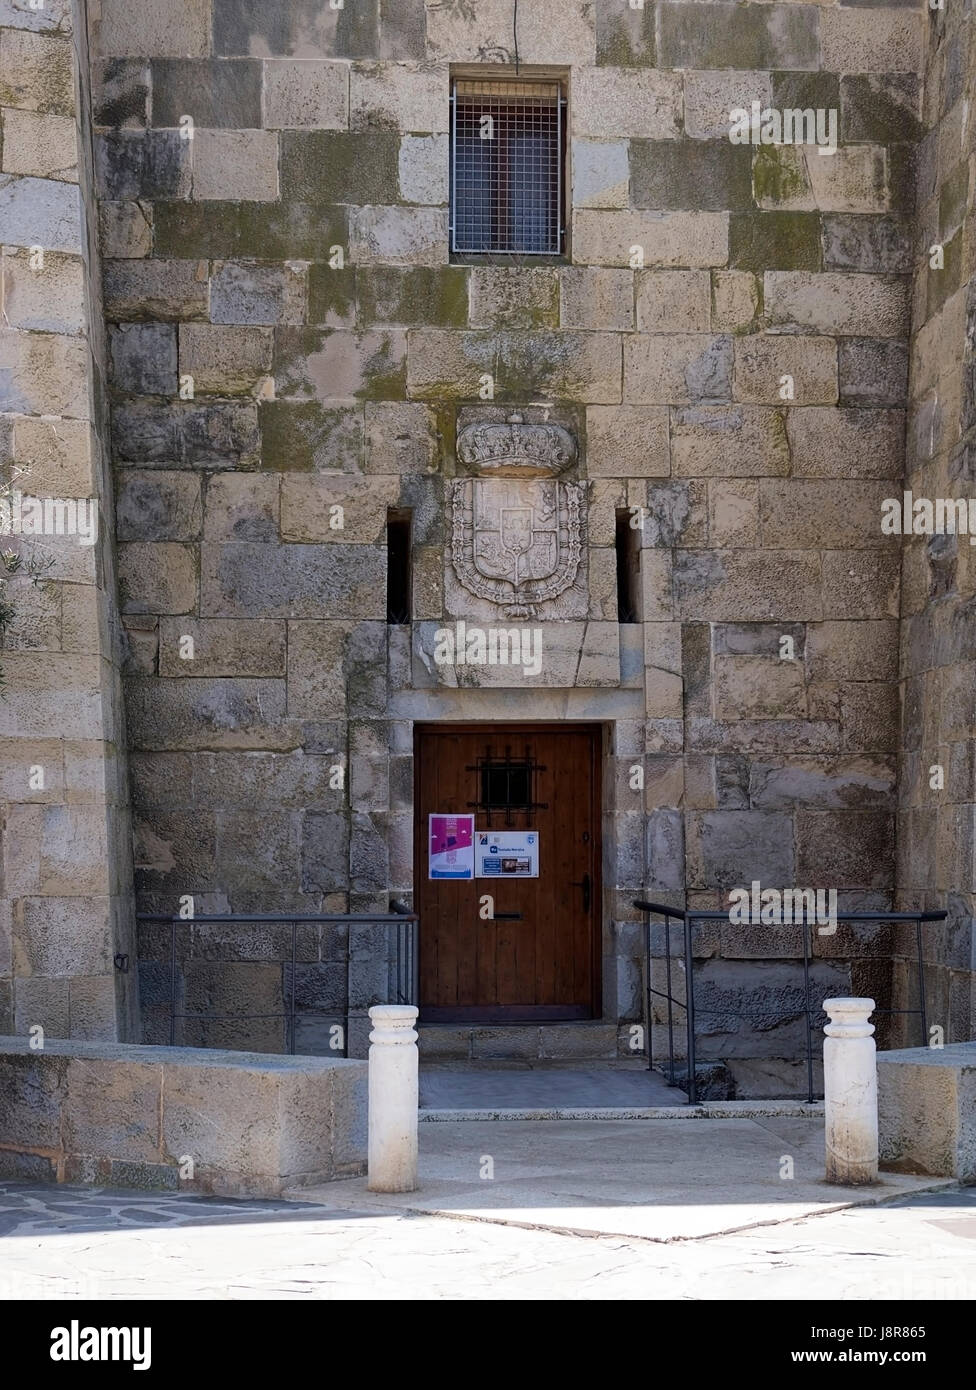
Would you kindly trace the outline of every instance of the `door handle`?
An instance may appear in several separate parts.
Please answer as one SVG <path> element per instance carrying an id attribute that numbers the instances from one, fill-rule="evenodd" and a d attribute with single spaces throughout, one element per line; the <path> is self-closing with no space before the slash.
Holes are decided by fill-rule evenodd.
<path id="1" fill-rule="evenodd" d="M 505 920 L 522 920 L 522 912 L 495 912 L 490 920 L 498 921 Z"/>
<path id="2" fill-rule="evenodd" d="M 589 913 L 591 905 L 591 881 L 589 873 L 584 873 L 582 881 L 573 881 L 571 886 L 578 886 L 583 888 L 583 907 L 584 913 Z"/>

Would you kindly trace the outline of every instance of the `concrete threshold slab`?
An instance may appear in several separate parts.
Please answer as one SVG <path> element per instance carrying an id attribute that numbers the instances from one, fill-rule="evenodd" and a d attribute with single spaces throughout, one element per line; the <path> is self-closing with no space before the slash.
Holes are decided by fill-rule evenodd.
<path id="1" fill-rule="evenodd" d="M 421 1128 L 420 1190 L 406 1194 L 369 1193 L 364 1178 L 289 1191 L 287 1198 L 334 1208 L 431 1215 L 588 1237 L 611 1237 L 662 1243 L 703 1240 L 765 1226 L 778 1226 L 854 1207 L 881 1205 L 918 1194 L 955 1188 L 955 1180 L 884 1172 L 878 1185 L 854 1189 L 825 1183 L 823 1121 L 809 1113 L 730 1118 L 707 1113 L 710 1124 L 688 1126 L 679 1118 L 660 1118 L 652 1125 L 639 1121 L 472 1122 L 467 1112 L 462 1122 L 425 1123 Z"/>
<path id="2" fill-rule="evenodd" d="M 697 1105 L 633 1107 L 558 1107 L 543 1109 L 503 1108 L 491 1109 L 456 1109 L 422 1108 L 419 1112 L 419 1122 L 424 1123 L 535 1121 L 571 1120 L 576 1121 L 617 1121 L 640 1120 L 767 1118 L 809 1118 L 823 1120 L 824 1102 L 766 1101 L 705 1101 Z"/>

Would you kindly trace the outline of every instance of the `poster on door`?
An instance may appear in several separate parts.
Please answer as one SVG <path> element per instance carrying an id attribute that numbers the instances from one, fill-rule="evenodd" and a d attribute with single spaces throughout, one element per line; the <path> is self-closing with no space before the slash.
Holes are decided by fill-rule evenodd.
<path id="1" fill-rule="evenodd" d="M 474 878 L 474 815 L 451 815 L 432 813 L 429 817 L 429 879 L 470 880 Z"/>
<path id="2" fill-rule="evenodd" d="M 477 857 L 476 878 L 539 878 L 539 836 L 537 831 L 504 832 L 478 831 L 477 836 Z"/>

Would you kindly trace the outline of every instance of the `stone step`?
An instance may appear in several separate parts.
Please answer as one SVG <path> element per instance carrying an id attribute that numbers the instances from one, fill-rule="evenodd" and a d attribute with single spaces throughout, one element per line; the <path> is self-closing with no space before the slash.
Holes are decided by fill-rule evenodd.
<path id="1" fill-rule="evenodd" d="M 584 1021 L 580 1022 L 541 1024 L 499 1024 L 465 1025 L 419 1024 L 421 1057 L 427 1060 L 460 1061 L 546 1061 L 575 1060 L 612 1061 L 618 1057 L 618 1024 Z"/>

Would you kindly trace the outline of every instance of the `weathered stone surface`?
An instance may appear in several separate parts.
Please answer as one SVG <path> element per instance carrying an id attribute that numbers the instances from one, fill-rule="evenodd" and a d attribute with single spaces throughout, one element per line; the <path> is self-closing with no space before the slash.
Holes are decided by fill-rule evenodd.
<path id="1" fill-rule="evenodd" d="M 6 29 L 0 47 L 0 102 L 3 106 L 64 116 L 74 116 L 74 88 L 71 41 L 68 37 L 36 33 L 25 30 Z"/>
<path id="2" fill-rule="evenodd" d="M 762 552 L 736 551 L 714 552 L 678 551 L 674 572 L 675 594 L 680 616 L 701 621 L 812 621 L 822 617 L 820 557 L 816 553 L 782 551 L 773 556 Z"/>
<path id="3" fill-rule="evenodd" d="M 495 381 L 495 395 L 523 401 L 527 391 L 544 392 L 589 403 L 614 403 L 621 399 L 621 348 L 619 335 L 608 334 L 598 339 L 587 333 L 563 332 L 548 335 L 511 332 L 494 335 L 486 333 L 455 333 L 415 330 L 408 337 L 408 393 L 416 397 L 478 398 L 486 372 Z"/>
<path id="4" fill-rule="evenodd" d="M 761 273 L 771 269 L 819 270 L 822 262 L 821 225 L 819 215 L 805 212 L 761 211 L 731 214 L 729 224 L 729 244 L 728 263 L 730 267 Z"/>
<path id="5" fill-rule="evenodd" d="M 823 219 L 824 263 L 828 270 L 868 271 L 897 274 L 907 272 L 911 264 L 911 232 L 909 224 L 901 217 L 830 214 Z"/>
<path id="6" fill-rule="evenodd" d="M 436 471 L 439 457 L 438 438 L 433 414 L 425 405 L 418 403 L 369 403 L 365 409 L 366 446 L 365 469 L 368 474 L 423 474 Z"/>
<path id="7" fill-rule="evenodd" d="M 803 4 L 749 6 L 737 15 L 734 30 L 728 23 L 728 16 L 720 5 L 696 4 L 690 7 L 682 4 L 661 4 L 658 61 L 662 66 L 678 68 L 795 69 L 816 69 L 819 65 L 818 36 L 818 7 Z"/>
<path id="8" fill-rule="evenodd" d="M 480 0 L 477 6 L 427 5 L 427 56 L 440 61 L 458 63 L 499 62 L 515 63 L 511 7 L 506 0 Z M 596 40 L 593 7 L 575 1 L 560 9 L 558 17 L 560 62 L 587 65 L 595 62 Z M 530 0 L 519 9 L 518 53 L 522 63 L 551 63 L 553 47 L 553 10 L 544 0 Z"/>
<path id="9" fill-rule="evenodd" d="M 77 181 L 77 144 L 75 123 L 70 117 L 49 115 L 9 108 L 4 115 L 3 172 L 72 181 Z"/>
<path id="10" fill-rule="evenodd" d="M 557 326 L 559 319 L 559 282 L 555 270 L 546 268 L 514 269 L 478 268 L 471 270 L 469 278 L 469 323 L 472 328 L 541 328 Z"/>
<path id="11" fill-rule="evenodd" d="M 574 214 L 574 255 L 578 261 L 598 266 L 671 266 L 704 267 L 726 265 L 729 253 L 729 215 L 723 212 L 608 212 L 583 209 Z"/>
<path id="12" fill-rule="evenodd" d="M 757 277 L 746 271 L 732 270 L 727 271 L 713 270 L 711 274 L 711 326 L 715 329 L 743 333 L 754 331 L 761 303 L 761 283 Z"/>
<path id="13" fill-rule="evenodd" d="M 119 579 L 122 611 L 130 613 L 185 613 L 193 610 L 197 601 L 197 581 L 195 557 L 192 548 L 185 545 L 133 542 L 119 546 Z"/>
<path id="14" fill-rule="evenodd" d="M 52 333 L 75 334 L 82 332 L 85 325 L 84 272 L 82 259 L 54 254 L 46 254 L 44 274 L 30 267 L 30 251 L 5 248 L 0 264 L 3 281 L 3 312 L 6 325 L 12 328 L 31 329 Z"/>
<path id="15" fill-rule="evenodd" d="M 358 472 L 363 468 L 364 430 L 362 408 L 353 406 L 323 407 L 315 400 L 301 402 L 283 401 L 263 403 L 260 408 L 261 452 L 266 465 L 283 471 L 317 469 L 328 471 Z"/>
<path id="16" fill-rule="evenodd" d="M 350 73 L 350 130 L 394 130 L 406 133 L 435 133 L 447 131 L 449 115 L 448 68 L 404 63 L 353 64 Z"/>
<path id="17" fill-rule="evenodd" d="M 11 412 L 86 419 L 90 413 L 87 349 L 83 339 L 56 334 L 0 328 L 0 378 L 4 409 Z"/>
<path id="18" fill-rule="evenodd" d="M 202 509 L 199 477 L 191 473 L 160 470 L 143 471 L 129 468 L 125 473 L 118 492 L 116 507 L 117 534 L 121 541 L 190 541 L 198 539 L 202 522 Z"/>
<path id="19" fill-rule="evenodd" d="M 183 139 L 178 130 L 151 130 L 147 132 L 128 130 L 117 130 L 95 137 L 95 172 L 99 192 L 104 197 L 115 200 L 159 199 L 170 198 L 182 199 L 190 196 L 192 177 L 192 142 Z"/>
<path id="20" fill-rule="evenodd" d="M 209 51 L 211 6 L 208 0 L 177 0 L 163 11 L 151 0 L 102 0 L 99 13 L 92 26 L 93 50 L 101 56 L 152 56 L 173 54 L 202 55 Z"/>
<path id="21" fill-rule="evenodd" d="M 349 67 L 339 62 L 267 60 L 264 65 L 264 125 L 269 129 L 303 128 L 331 130 L 345 130 L 348 126 L 349 98 Z"/>
<path id="22" fill-rule="evenodd" d="M 406 334 L 397 331 L 357 333 L 294 328 L 276 330 L 274 372 L 277 392 L 283 398 L 318 401 L 349 400 L 359 397 L 395 399 L 402 394 L 406 351 Z"/>
<path id="23" fill-rule="evenodd" d="M 837 352 L 835 343 L 831 339 L 820 337 L 752 336 L 735 340 L 734 398 L 744 402 L 776 404 L 790 398 L 797 404 L 833 404 L 837 398 Z M 793 398 L 783 396 L 782 391 L 788 388 L 785 377 L 792 379 Z"/>
<path id="24" fill-rule="evenodd" d="M 243 543 L 204 546 L 201 563 L 201 611 L 204 616 L 241 617 L 317 617 L 326 612 L 332 617 L 386 618 L 386 551 L 361 545 L 271 545 Z"/>
<path id="25" fill-rule="evenodd" d="M 281 499 L 281 536 L 284 541 L 354 544 L 377 544 L 385 538 L 388 508 L 396 503 L 400 491 L 398 479 L 352 479 L 302 475 L 287 476 L 282 480 Z"/>
<path id="26" fill-rule="evenodd" d="M 149 59 L 135 58 L 111 58 L 92 62 L 92 113 L 95 126 L 104 127 L 145 129 L 149 125 L 150 67 Z"/>
<path id="27" fill-rule="evenodd" d="M 921 70 L 923 36 L 922 17 L 918 14 L 891 9 L 850 9 L 845 7 L 823 12 L 821 20 L 821 45 L 823 67 L 832 71 L 851 73 L 873 73 L 917 72 Z"/>
<path id="28" fill-rule="evenodd" d="M 761 109 L 766 109 L 773 103 L 770 77 L 767 73 L 752 71 L 718 71 L 686 71 L 684 85 L 685 133 L 695 139 L 706 140 L 728 139 L 731 124 L 730 112 L 737 109 L 751 111 L 752 101 L 759 101 Z"/>
<path id="29" fill-rule="evenodd" d="M 375 325 L 465 327 L 468 319 L 468 272 L 462 267 L 377 267 L 357 271 L 358 320 L 362 327 Z M 310 284 L 310 316 L 320 321 L 321 286 L 324 280 L 326 290 L 335 273 L 313 266 Z"/>
<path id="30" fill-rule="evenodd" d="M 838 364 L 840 401 L 843 406 L 898 406 L 906 403 L 908 387 L 908 350 L 905 344 L 889 340 L 850 338 L 839 343 Z"/>
<path id="31" fill-rule="evenodd" d="M 151 209 L 134 201 L 101 201 L 99 208 L 100 243 L 103 255 L 107 258 L 140 257 L 148 255 L 152 248 L 152 218 Z"/>
<path id="32" fill-rule="evenodd" d="M 802 717 L 808 712 L 802 669 L 794 662 L 785 662 L 776 657 L 741 655 L 715 656 L 713 666 L 714 688 L 714 712 L 717 719 Z"/>
<path id="33" fill-rule="evenodd" d="M 78 187 L 69 183 L 3 174 L 0 178 L 0 239 L 4 244 L 28 247 L 38 244 L 49 250 L 80 254 L 82 249 L 80 200 Z"/>
<path id="34" fill-rule="evenodd" d="M 397 187 L 400 143 L 396 135 L 381 131 L 349 133 L 316 130 L 312 131 L 285 131 L 281 137 L 281 196 L 290 201 L 306 201 L 310 203 L 349 203 L 362 206 L 387 204 L 392 201 Z"/>
<path id="35" fill-rule="evenodd" d="M 971 1182 L 976 1175 L 976 1151 L 969 1117 L 976 1102 L 976 1045 L 963 1041 L 938 1049 L 920 1047 L 894 1051 L 880 1051 L 878 1057 L 879 1158 L 883 1168 L 894 1171 L 932 1174 Z"/>
<path id="36" fill-rule="evenodd" d="M 296 746 L 296 731 L 285 722 L 285 682 L 271 679 L 169 679 L 164 681 L 151 677 L 129 677 L 126 690 L 126 708 L 132 748 L 153 750 L 271 748 Z"/>
<path id="37" fill-rule="evenodd" d="M 352 210 L 350 217 L 350 255 L 357 264 L 381 263 L 395 265 L 441 265 L 447 263 L 448 232 L 448 215 L 446 209 L 422 207 L 366 207 Z"/>
<path id="38" fill-rule="evenodd" d="M 113 329 L 110 334 L 112 375 L 114 385 L 119 389 L 137 394 L 155 394 L 175 396 L 177 389 L 177 354 L 176 331 L 174 327 L 155 324 L 129 324 Z"/>
<path id="39" fill-rule="evenodd" d="M 639 271 L 636 276 L 637 296 L 636 300 L 637 328 L 639 332 L 684 334 L 691 333 L 707 333 L 711 327 L 710 278 L 706 271 Z"/>
<path id="40" fill-rule="evenodd" d="M 764 545 L 769 549 L 790 548 L 839 549 L 845 547 L 892 547 L 893 538 L 882 535 L 880 527 L 883 501 L 890 491 L 890 485 L 883 481 L 820 480 L 808 481 L 792 478 L 788 481 L 765 479 L 760 486 L 760 512 Z"/>
<path id="41" fill-rule="evenodd" d="M 767 885 L 788 885 L 794 883 L 794 858 L 793 829 L 790 817 L 780 812 L 760 811 L 719 811 L 692 814 L 686 826 L 689 885 L 697 888 L 714 888 L 729 889 L 750 884 L 755 878 Z"/>
<path id="42" fill-rule="evenodd" d="M 752 207 L 752 152 L 748 147 L 732 145 L 727 138 L 723 141 L 651 140 L 631 140 L 630 145 L 630 179 L 631 201 L 635 208 L 662 209 L 686 209 L 720 211 Z"/>
<path id="43" fill-rule="evenodd" d="M 894 479 L 902 475 L 904 456 L 904 415 L 900 410 L 834 409 L 810 407 L 790 411 L 787 418 L 787 429 L 793 460 L 793 473 L 798 476 L 814 477 L 863 478 L 878 477 Z"/>
<path id="44" fill-rule="evenodd" d="M 903 279 L 870 275 L 769 271 L 764 278 L 764 303 L 768 327 L 782 331 L 882 337 L 904 337 L 908 330 L 907 284 Z"/>
<path id="45" fill-rule="evenodd" d="M 180 328 L 180 375 L 193 377 L 195 391 L 229 394 L 253 392 L 272 365 L 273 337 L 270 328 L 249 326 L 245 327 L 184 323 Z"/>
<path id="46" fill-rule="evenodd" d="M 276 475 L 227 472 L 213 475 L 207 483 L 204 524 L 204 535 L 207 540 L 276 541 L 278 536 L 280 478 Z"/>
<path id="47" fill-rule="evenodd" d="M 193 143 L 193 195 L 195 199 L 237 200 L 246 201 L 275 200 L 278 196 L 278 140 L 274 132 L 255 130 L 223 130 L 197 129 Z"/>
<path id="48" fill-rule="evenodd" d="M 348 709 L 363 719 L 385 714 L 386 698 L 384 661 L 386 635 L 384 611 L 381 621 L 368 622 L 302 621 L 289 623 L 288 658 L 288 714 L 294 717 L 319 720 L 343 717 Z"/>
<path id="49" fill-rule="evenodd" d="M 605 139 L 643 137 L 653 140 L 667 139 L 679 134 L 681 83 L 679 74 L 650 69 L 590 68 L 581 70 L 573 89 L 572 125 L 574 137 Z"/>
<path id="50" fill-rule="evenodd" d="M 627 338 L 624 345 L 624 396 L 627 401 L 645 403 L 668 403 L 677 405 L 718 403 L 730 400 L 732 393 L 732 338 L 690 333 Z"/>
<path id="51" fill-rule="evenodd" d="M 897 673 L 897 624 L 891 620 L 875 621 L 833 621 L 809 626 L 807 654 L 811 675 L 815 677 L 857 681 L 864 680 L 893 680 Z"/>
<path id="52" fill-rule="evenodd" d="M 874 619 L 898 616 L 899 554 L 884 554 L 871 550 L 848 551 L 839 550 L 826 553 L 823 558 L 824 618 L 865 618 Z"/>
<path id="53" fill-rule="evenodd" d="M 591 406 L 587 411 L 587 469 L 590 477 L 661 477 L 670 474 L 670 462 L 668 410 L 664 407 L 607 406 Z"/>
<path id="54" fill-rule="evenodd" d="M 254 60 L 227 62 L 212 58 L 173 59 L 160 57 L 152 62 L 153 124 L 160 128 L 178 128 L 183 117 L 190 115 L 197 132 L 216 128 L 250 130 L 261 129 L 262 64 Z"/>
<path id="55" fill-rule="evenodd" d="M 215 324 L 265 325 L 296 324 L 305 321 L 306 281 L 302 268 L 286 265 L 245 265 L 233 262 L 215 264 L 210 285 L 210 319 Z"/>
<path id="56" fill-rule="evenodd" d="M 631 270 L 602 269 L 593 267 L 571 267 L 563 270 L 560 276 L 560 325 L 564 328 L 631 331 L 634 326 L 634 276 Z"/>
<path id="57" fill-rule="evenodd" d="M 141 319 L 160 320 L 207 319 L 209 308 L 209 276 L 207 263 L 197 261 L 179 261 L 160 258 L 148 260 L 103 261 L 103 292 L 106 316 L 110 319 L 125 322 Z"/>
<path id="58" fill-rule="evenodd" d="M 602 141 L 577 139 L 572 142 L 573 196 L 574 206 L 596 208 L 624 208 L 628 206 L 630 172 L 628 143 L 624 141 Z"/>
<path id="59" fill-rule="evenodd" d="M 322 254 L 323 248 L 346 245 L 346 210 L 290 200 L 279 203 L 242 203 L 218 202 L 191 204 L 180 201 L 156 202 L 154 214 L 156 253 L 163 256 L 227 259 L 314 259 Z"/>
<path id="60" fill-rule="evenodd" d="M 399 178 L 400 196 L 405 202 L 429 205 L 443 205 L 448 202 L 450 158 L 448 135 L 437 134 L 428 136 L 408 135 L 401 140 L 399 156 Z"/>

